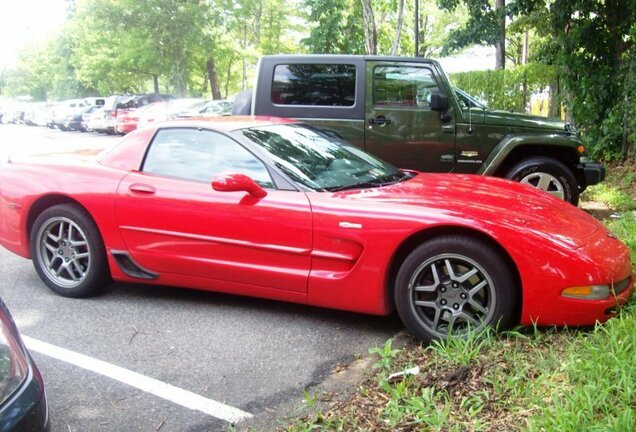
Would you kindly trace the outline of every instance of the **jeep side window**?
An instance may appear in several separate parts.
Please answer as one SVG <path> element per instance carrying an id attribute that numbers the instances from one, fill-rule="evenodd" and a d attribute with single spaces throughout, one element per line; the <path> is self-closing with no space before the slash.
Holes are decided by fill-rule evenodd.
<path id="1" fill-rule="evenodd" d="M 284 64 L 275 66 L 271 98 L 272 104 L 283 105 L 328 106 L 353 106 L 355 102 L 356 66 L 347 64 Z"/>
<path id="2" fill-rule="evenodd" d="M 380 106 L 411 107 L 430 110 L 430 95 L 435 91 L 439 91 L 439 88 L 430 69 L 424 67 L 406 66 L 375 66 L 373 76 L 373 105 Z"/>

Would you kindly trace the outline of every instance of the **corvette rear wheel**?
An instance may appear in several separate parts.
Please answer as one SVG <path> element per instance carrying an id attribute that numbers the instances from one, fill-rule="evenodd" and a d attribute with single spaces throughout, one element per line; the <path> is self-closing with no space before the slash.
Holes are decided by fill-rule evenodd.
<path id="1" fill-rule="evenodd" d="M 63 204 L 51 207 L 41 213 L 35 221 L 31 231 L 30 244 L 32 258 L 35 269 L 42 280 L 55 292 L 66 297 L 84 297 L 96 294 L 109 285 L 111 281 L 107 261 L 105 248 L 100 234 L 95 224 L 88 214 L 81 207 L 71 204 Z"/>
<path id="2" fill-rule="evenodd" d="M 430 240 L 416 248 L 404 261 L 397 275 L 395 290 L 395 301 L 398 312 L 404 324 L 413 335 L 427 342 L 432 340 L 466 336 L 470 332 L 479 332 L 490 326 L 505 328 L 513 323 L 517 294 L 514 280 L 506 262 L 498 253 L 485 242 L 467 236 L 446 236 Z"/>

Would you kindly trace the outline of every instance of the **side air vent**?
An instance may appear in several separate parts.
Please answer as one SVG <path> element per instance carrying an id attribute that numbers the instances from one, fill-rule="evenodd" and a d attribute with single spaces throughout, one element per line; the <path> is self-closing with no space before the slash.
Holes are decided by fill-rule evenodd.
<path id="1" fill-rule="evenodd" d="M 155 279 L 159 276 L 158 274 L 145 269 L 135 262 L 130 256 L 127 252 L 121 251 L 116 251 L 112 250 L 111 254 L 117 263 L 122 272 L 128 276 L 141 279 Z"/>

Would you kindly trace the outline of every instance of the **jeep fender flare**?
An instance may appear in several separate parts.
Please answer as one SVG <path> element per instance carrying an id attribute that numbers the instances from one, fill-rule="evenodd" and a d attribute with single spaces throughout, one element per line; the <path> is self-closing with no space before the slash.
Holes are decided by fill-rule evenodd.
<path id="1" fill-rule="evenodd" d="M 514 151 L 525 146 L 540 147 L 544 147 L 562 151 L 564 150 L 573 155 L 572 160 L 578 160 L 579 155 L 577 149 L 581 144 L 577 137 L 559 134 L 524 134 L 516 135 L 506 135 L 493 149 L 486 160 L 476 174 L 483 175 L 494 176 Z"/>

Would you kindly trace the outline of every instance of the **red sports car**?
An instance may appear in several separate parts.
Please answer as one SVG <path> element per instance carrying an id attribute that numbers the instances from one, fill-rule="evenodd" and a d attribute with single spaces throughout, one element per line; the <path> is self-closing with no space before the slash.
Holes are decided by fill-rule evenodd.
<path id="1" fill-rule="evenodd" d="M 395 168 L 355 147 L 305 125 L 280 119 L 228 117 L 207 121 L 197 120 L 159 124 L 135 132 L 93 161 L 45 158 L 0 166 L 0 243 L 13 252 L 32 259 L 38 275 L 54 291 L 69 298 L 96 294 L 113 280 L 185 287 L 269 298 L 372 314 L 388 314 L 395 308 L 413 335 L 426 340 L 477 331 L 489 325 L 588 325 L 608 319 L 630 297 L 634 283 L 627 247 L 600 223 L 582 211 L 537 189 L 500 179 L 467 175 L 425 174 Z"/>

